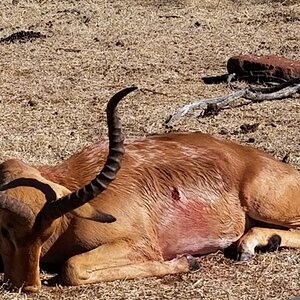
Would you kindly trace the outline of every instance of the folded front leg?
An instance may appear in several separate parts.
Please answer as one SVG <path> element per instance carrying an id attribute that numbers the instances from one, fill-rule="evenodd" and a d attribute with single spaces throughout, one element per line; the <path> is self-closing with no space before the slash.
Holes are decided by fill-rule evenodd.
<path id="1" fill-rule="evenodd" d="M 118 242 L 102 245 L 95 249 L 70 258 L 63 267 L 62 274 L 62 282 L 69 285 L 77 285 L 122 279 L 130 279 L 154 276 L 158 276 L 159 277 L 168 274 L 172 274 L 186 272 L 197 269 L 199 267 L 197 261 L 191 256 L 177 258 L 170 261 L 164 261 L 159 257 L 155 260 L 151 260 L 143 254 L 143 250 L 139 253 L 135 245 L 127 241 L 118 241 Z"/>

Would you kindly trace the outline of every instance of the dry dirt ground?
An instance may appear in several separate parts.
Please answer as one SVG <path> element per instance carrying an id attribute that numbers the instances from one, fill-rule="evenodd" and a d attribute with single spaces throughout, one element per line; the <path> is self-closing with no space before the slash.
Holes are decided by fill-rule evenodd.
<path id="1" fill-rule="evenodd" d="M 17 157 L 34 164 L 53 164 L 67 157 L 84 146 L 106 136 L 104 110 L 108 97 L 124 86 L 135 84 L 142 90 L 128 97 L 119 107 L 126 136 L 138 136 L 165 132 L 164 120 L 183 105 L 198 98 L 223 95 L 231 92 L 225 84 L 207 86 L 201 80 L 202 76 L 226 73 L 226 62 L 229 57 L 238 54 L 278 54 L 293 59 L 299 59 L 300 47 L 300 0 L 204 0 L 200 1 L 152 0 L 118 0 L 114 1 L 76 0 L 0 0 L 0 38 L 4 38 L 18 31 L 29 30 L 40 32 L 43 36 L 27 42 L 0 43 L 0 161 L 13 157 Z M 200 258 L 201 270 L 190 274 L 132 281 L 123 281 L 79 287 L 43 286 L 40 295 L 28 296 L 0 290 L 2 299 L 172 299 L 287 299 L 300 294 L 300 250 L 284 250 L 279 252 L 257 255 L 250 263 L 238 264 L 219 253 Z M 288 154 L 292 165 L 300 169 L 300 94 L 286 100 L 275 102 L 266 102 L 223 111 L 217 116 L 200 119 L 191 114 L 174 124 L 173 131 L 199 130 L 232 139 L 244 144 L 250 144 L 281 158 Z M 241 124 L 259 124 L 255 132 L 242 133 Z"/>

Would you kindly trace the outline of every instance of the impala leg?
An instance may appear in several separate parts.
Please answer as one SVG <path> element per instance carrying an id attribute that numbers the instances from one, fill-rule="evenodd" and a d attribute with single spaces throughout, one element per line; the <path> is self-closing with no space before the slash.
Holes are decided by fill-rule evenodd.
<path id="1" fill-rule="evenodd" d="M 180 257 L 182 258 L 177 258 L 170 261 L 149 261 L 138 263 L 134 263 L 124 266 L 114 267 L 106 269 L 98 269 L 94 268 L 90 270 L 80 270 L 81 274 L 78 274 L 76 281 L 71 281 L 64 282 L 68 284 L 77 285 L 107 281 L 130 279 L 149 277 L 160 277 L 165 275 L 170 274 L 184 273 L 190 271 L 190 264 L 189 257 Z M 192 265 L 195 265 L 194 260 L 192 257 Z"/>
<path id="2" fill-rule="evenodd" d="M 148 258 L 141 252 L 140 256 L 138 250 L 125 241 L 102 245 L 95 249 L 70 258 L 63 267 L 62 274 L 62 282 L 69 285 L 77 285 L 122 279 L 130 279 L 154 276 L 162 276 L 168 274 L 172 274 L 186 272 L 200 268 L 197 262 L 192 256 L 182 257 L 169 261 L 153 261 Z M 134 252 L 135 257 L 131 256 Z"/>
<path id="3" fill-rule="evenodd" d="M 295 230 L 291 231 L 286 230 L 263 228 L 257 227 L 253 227 L 239 240 L 238 245 L 239 260 L 244 261 L 249 260 L 253 256 L 255 252 L 255 248 L 261 248 L 266 246 L 271 250 L 275 250 L 281 247 L 296 248 L 300 248 L 300 231 Z"/>

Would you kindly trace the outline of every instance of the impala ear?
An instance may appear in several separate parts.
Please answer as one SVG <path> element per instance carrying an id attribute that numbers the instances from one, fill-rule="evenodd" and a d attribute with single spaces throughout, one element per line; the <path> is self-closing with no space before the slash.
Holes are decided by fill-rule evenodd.
<path id="1" fill-rule="evenodd" d="M 109 214 L 107 214 L 96 209 L 88 203 L 85 203 L 85 204 L 71 211 L 72 214 L 78 217 L 103 223 L 111 223 L 116 221 L 116 218 Z"/>

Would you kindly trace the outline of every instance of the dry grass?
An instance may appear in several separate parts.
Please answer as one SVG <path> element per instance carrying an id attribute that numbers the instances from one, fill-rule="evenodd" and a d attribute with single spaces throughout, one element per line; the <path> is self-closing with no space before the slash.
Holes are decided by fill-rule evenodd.
<path id="1" fill-rule="evenodd" d="M 83 146 L 105 136 L 104 106 L 109 96 L 121 87 L 133 84 L 146 89 L 131 96 L 121 105 L 120 111 L 126 135 L 144 135 L 164 132 L 163 121 L 169 114 L 188 102 L 201 97 L 209 97 L 230 92 L 226 86 L 206 86 L 200 81 L 201 76 L 225 73 L 227 58 L 238 53 L 278 54 L 299 60 L 300 46 L 300 5 L 298 0 L 275 1 L 267 0 L 202 0 L 171 1 L 147 0 L 121 0 L 111 1 L 89 0 L 38 0 L 2 0 L 0 4 L 0 38 L 20 30 L 35 30 L 45 34 L 46 38 L 24 43 L 0 44 L 0 140 L 1 146 L 0 161 L 14 156 L 34 164 L 58 162 Z M 81 287 L 44 287 L 38 296 L 28 296 L 2 291 L 2 299 L 46 299 L 50 298 L 69 299 L 171 299 L 287 299 L 300 294 L 300 252 L 295 250 L 285 250 L 279 253 L 259 255 L 248 264 L 241 265 L 224 258 L 222 254 L 216 254 L 201 258 L 201 270 L 192 274 L 166 277 L 162 279 L 147 279 L 132 281 L 124 281 Z M 289 152 L 291 164 L 300 167 L 300 105 L 299 96 L 280 102 L 268 102 L 225 111 L 215 117 L 200 119 L 192 117 L 182 119 L 173 130 L 200 130 L 233 139 L 245 144 L 254 137 L 254 145 L 281 158 Z M 242 134 L 240 126 L 245 123 L 260 123 L 255 133 Z"/>

